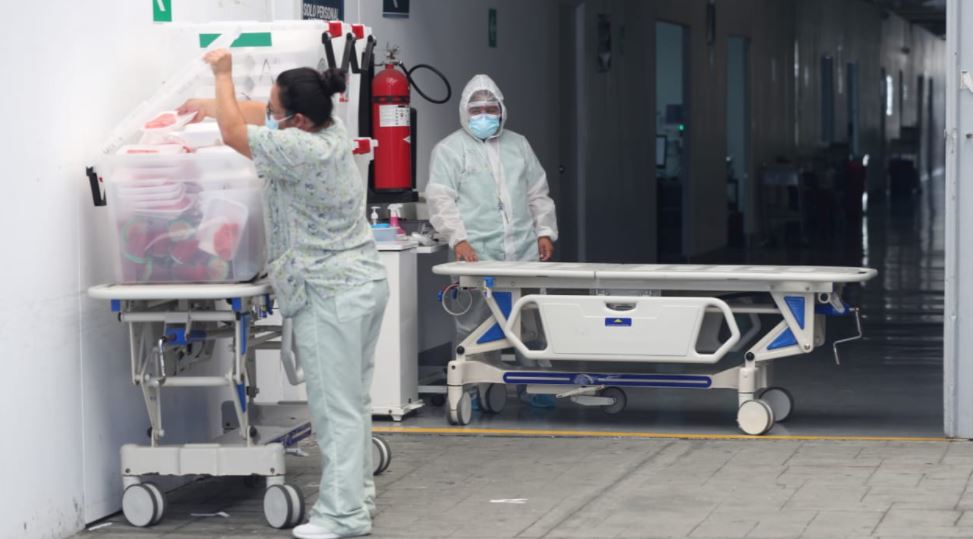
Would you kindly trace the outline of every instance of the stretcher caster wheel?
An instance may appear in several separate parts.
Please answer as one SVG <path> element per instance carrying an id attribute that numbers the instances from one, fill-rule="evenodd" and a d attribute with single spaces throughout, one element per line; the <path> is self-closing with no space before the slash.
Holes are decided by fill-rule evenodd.
<path id="1" fill-rule="evenodd" d="M 464 391 L 457 406 L 457 410 L 449 410 L 448 417 L 450 424 L 464 426 L 469 424 L 472 418 L 472 400 L 470 395 L 468 392 Z"/>
<path id="2" fill-rule="evenodd" d="M 263 504 L 265 519 L 269 526 L 278 529 L 292 528 L 304 520 L 305 506 L 303 493 L 298 488 L 291 485 L 271 485 L 265 492 Z"/>
<path id="3" fill-rule="evenodd" d="M 389 444 L 383 439 L 373 435 L 372 440 L 373 475 L 381 475 L 388 467 L 391 460 L 391 452 Z"/>
<path id="4" fill-rule="evenodd" d="M 440 407 L 444 405 L 446 401 L 445 395 L 440 394 L 432 394 L 429 398 L 431 404 L 436 407 Z"/>
<path id="5" fill-rule="evenodd" d="M 757 399 L 744 402 L 739 408 L 737 420 L 739 428 L 745 433 L 749 435 L 756 436 L 762 435 L 769 431 L 774 424 L 774 414 L 772 408 L 763 400 Z"/>
<path id="6" fill-rule="evenodd" d="M 141 527 L 152 525 L 161 520 L 163 507 L 160 502 L 161 492 L 158 497 L 155 492 L 159 490 L 145 484 L 136 484 L 126 488 L 123 494 L 122 505 L 123 513 L 126 519 L 132 526 Z"/>
<path id="7" fill-rule="evenodd" d="M 615 387 L 608 387 L 601 392 L 601 396 L 613 399 L 614 400 L 613 404 L 602 407 L 603 412 L 609 415 L 614 415 L 619 413 L 624 410 L 627 405 L 627 395 L 621 388 Z"/>
<path id="8" fill-rule="evenodd" d="M 167 503 L 165 495 L 154 483 L 147 482 L 142 484 L 151 491 L 156 500 L 158 509 L 155 517 L 151 523 L 152 526 L 156 525 L 162 520 L 167 508 Z"/>
<path id="9" fill-rule="evenodd" d="M 785 421 L 791 414 L 793 410 L 793 398 L 790 392 L 784 388 L 776 387 L 772 387 L 763 391 L 760 396 L 760 400 L 766 402 L 772 409 L 775 421 L 779 423 Z"/>
<path id="10" fill-rule="evenodd" d="M 507 398 L 506 386 L 503 384 L 489 384 L 485 392 L 480 395 L 480 403 L 485 412 L 497 414 L 501 413 L 505 406 Z"/>

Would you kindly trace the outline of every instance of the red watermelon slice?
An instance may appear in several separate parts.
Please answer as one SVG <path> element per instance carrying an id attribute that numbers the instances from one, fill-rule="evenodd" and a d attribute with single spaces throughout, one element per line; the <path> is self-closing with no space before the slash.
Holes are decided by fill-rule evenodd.
<path id="1" fill-rule="evenodd" d="M 178 241 L 173 244 L 169 254 L 178 264 L 189 264 L 199 251 L 199 244 L 197 240 L 193 239 L 186 239 L 188 240 Z"/>
<path id="2" fill-rule="evenodd" d="M 177 265 L 172 268 L 172 275 L 175 280 L 186 282 L 202 282 L 206 280 L 207 274 L 207 269 L 206 265 L 194 264 L 192 265 Z"/>
<path id="3" fill-rule="evenodd" d="M 149 228 L 147 223 L 141 220 L 133 219 L 124 224 L 120 232 L 123 252 L 123 256 L 127 259 L 137 264 L 144 264 L 149 242 Z"/>
<path id="4" fill-rule="evenodd" d="M 147 129 L 157 129 L 171 126 L 175 124 L 178 116 L 173 112 L 165 112 L 148 121 L 143 127 Z"/>
<path id="5" fill-rule="evenodd" d="M 213 243 L 214 249 L 219 258 L 225 261 L 229 261 L 233 259 L 239 241 L 240 233 L 240 226 L 235 223 L 224 223 L 218 228 L 213 237 Z"/>

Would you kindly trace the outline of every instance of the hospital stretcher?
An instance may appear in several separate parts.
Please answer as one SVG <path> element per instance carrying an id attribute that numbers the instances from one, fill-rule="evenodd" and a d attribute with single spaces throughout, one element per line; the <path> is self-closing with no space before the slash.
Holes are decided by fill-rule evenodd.
<path id="1" fill-rule="evenodd" d="M 265 477 L 267 486 L 262 503 L 267 523 L 276 528 L 289 528 L 303 521 L 305 510 L 304 496 L 298 487 L 286 484 L 285 448 L 308 436 L 312 429 L 305 404 L 255 405 L 256 390 L 256 350 L 278 350 L 289 382 L 296 385 L 304 380 L 294 345 L 291 320 L 285 319 L 277 326 L 268 323 L 273 313 L 273 291 L 266 281 L 246 284 L 188 284 L 104 285 L 89 288 L 89 297 L 109 301 L 120 322 L 128 323 L 132 381 L 143 393 L 150 425 L 148 445 L 125 444 L 121 449 L 121 466 L 124 490 L 122 504 L 125 517 L 133 526 L 152 526 L 162 519 L 166 506 L 164 493 L 154 483 L 142 480 L 144 476 L 186 476 L 191 475 Z M 231 427 L 224 435 L 208 443 L 162 444 L 165 433 L 162 398 L 164 389 L 223 387 L 232 390 Z M 213 359 L 216 342 L 230 342 L 231 358 L 226 373 L 204 376 L 194 374 L 192 365 Z M 391 457 L 387 442 L 373 436 L 373 454 L 376 475 L 387 468 Z"/>
<path id="2" fill-rule="evenodd" d="M 789 415 L 794 403 L 787 389 L 772 386 L 769 365 L 775 360 L 809 353 L 824 344 L 827 317 L 853 316 L 858 330 L 857 336 L 834 342 L 835 361 L 839 361 L 838 344 L 862 337 L 859 311 L 845 304 L 840 295 L 847 284 L 870 281 L 878 272 L 870 268 L 696 265 L 633 265 L 521 262 L 455 262 L 435 266 L 434 273 L 458 278 L 458 287 L 482 295 L 492 315 L 455 348 L 455 358 L 447 366 L 447 417 L 451 424 L 467 425 L 472 417 L 472 393 L 479 390 L 481 410 L 498 413 L 507 398 L 503 384 L 524 384 L 528 393 L 551 394 L 583 405 L 602 406 L 609 414 L 625 408 L 627 388 L 735 389 L 738 393 L 737 425 L 748 435 L 762 435 Z M 561 367 L 567 362 L 625 364 L 614 373 L 555 369 L 550 361 Z M 535 311 L 544 338 L 540 342 L 523 338 L 522 320 L 528 311 Z M 639 372 L 639 365 L 662 363 L 692 366 L 693 373 Z M 510 348 L 541 367 L 514 366 L 499 360 L 497 352 Z M 712 367 L 730 353 L 743 351 L 741 364 L 719 370 Z M 780 321 L 764 332 L 759 315 L 772 315 Z M 545 294 L 546 289 L 568 290 L 579 294 Z M 749 318 L 749 327 L 742 333 L 737 318 Z"/>

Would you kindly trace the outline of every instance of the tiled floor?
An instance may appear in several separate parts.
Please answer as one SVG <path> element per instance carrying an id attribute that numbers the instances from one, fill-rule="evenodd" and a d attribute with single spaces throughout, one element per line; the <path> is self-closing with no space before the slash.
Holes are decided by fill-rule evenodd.
<path id="1" fill-rule="evenodd" d="M 880 442 L 872 441 L 640 439 L 613 437 L 537 437 L 389 434 L 394 454 L 392 466 L 379 480 L 379 508 L 372 537 L 841 537 L 973 537 L 973 444 L 966 442 Z M 941 183 L 933 183 L 914 203 L 873 205 L 865 226 L 850 225 L 843 233 L 813 248 L 726 253 L 720 262 L 867 265 L 877 268 L 881 276 L 848 298 L 863 308 L 866 339 L 847 348 L 836 367 L 826 346 L 810 356 L 780 362 L 775 375 L 797 398 L 793 417 L 770 432 L 775 435 L 942 436 L 942 374 L 943 248 Z M 554 410 L 535 410 L 512 404 L 499 416 L 476 416 L 472 428 L 695 434 L 735 434 L 736 395 L 729 392 L 632 391 L 629 409 L 616 417 L 562 403 Z M 287 537 L 263 524 L 260 488 L 247 488 L 239 478 L 198 481 L 171 494 L 167 518 L 153 530 L 132 529 L 119 514 L 105 522 L 108 526 L 78 537 Z M 310 457 L 288 456 L 289 478 L 313 500 L 320 466 L 314 444 L 307 444 Z M 426 408 L 400 426 L 445 427 L 442 408 Z M 848 320 L 831 325 L 832 335 L 848 335 L 854 328 Z M 193 517 L 189 514 L 225 511 L 229 517 Z"/>
<path id="2" fill-rule="evenodd" d="M 378 480 L 378 507 L 372 537 L 598 538 L 617 537 L 973 537 L 973 493 L 969 489 L 973 465 L 973 444 L 966 442 L 892 442 L 655 440 L 392 435 L 393 463 Z M 261 512 L 261 489 L 245 487 L 239 478 L 200 481 L 172 493 L 166 519 L 153 530 L 132 529 L 120 515 L 107 520 L 111 525 L 77 537 L 123 538 L 288 537 L 287 532 L 267 528 Z M 307 444 L 309 457 L 288 456 L 289 482 L 301 487 L 312 501 L 316 493 L 319 464 L 314 444 Z M 223 511 L 228 517 L 191 517 L 191 513 L 213 513 Z"/>

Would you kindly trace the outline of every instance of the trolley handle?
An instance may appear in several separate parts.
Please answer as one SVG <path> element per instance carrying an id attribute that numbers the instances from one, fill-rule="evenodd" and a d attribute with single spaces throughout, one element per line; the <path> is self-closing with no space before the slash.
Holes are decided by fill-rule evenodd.
<path id="1" fill-rule="evenodd" d="M 94 206 L 99 207 L 103 207 L 107 205 L 107 199 L 101 188 L 101 182 L 93 166 L 86 167 L 86 175 L 88 179 L 91 191 Z"/>
<path id="2" fill-rule="evenodd" d="M 324 47 L 327 64 L 330 69 L 337 67 L 337 64 L 335 56 L 332 42 L 332 38 L 329 32 L 325 31 L 322 35 L 322 43 Z"/>

